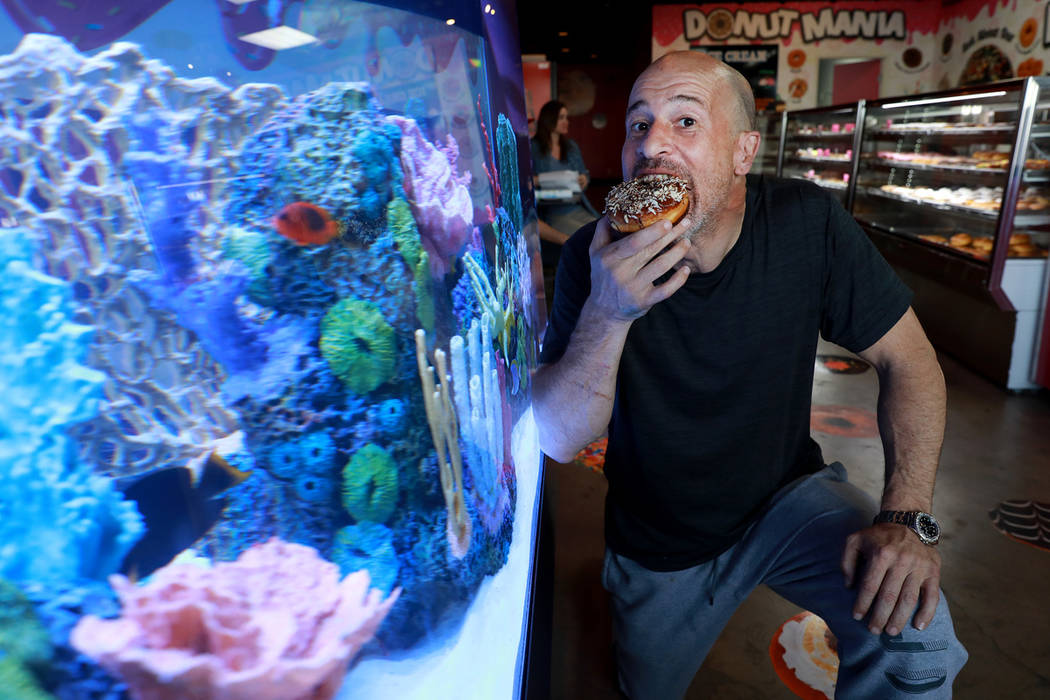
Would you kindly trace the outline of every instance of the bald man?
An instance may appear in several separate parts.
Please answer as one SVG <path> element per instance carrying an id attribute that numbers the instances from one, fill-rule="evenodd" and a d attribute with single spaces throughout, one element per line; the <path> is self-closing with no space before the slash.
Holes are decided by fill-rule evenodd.
<path id="1" fill-rule="evenodd" d="M 838 202 L 812 183 L 748 175 L 759 146 L 753 97 L 746 79 L 730 67 L 700 52 L 677 52 L 658 59 L 639 76 L 629 96 L 622 164 L 624 179 L 652 173 L 676 174 L 691 184 L 690 210 L 676 226 L 664 221 L 613 242 L 606 217 L 577 231 L 563 250 L 549 323 L 534 380 L 533 399 L 543 452 L 565 463 L 590 441 L 608 432 L 604 584 L 611 596 L 620 687 L 631 699 L 680 698 L 737 605 L 760 583 L 824 619 L 839 640 L 838 698 L 950 698 L 953 679 L 966 660 L 939 588 L 938 525 L 930 512 L 944 426 L 945 386 L 936 356 L 910 306 L 911 294 Z M 880 387 L 878 417 L 885 455 L 885 484 L 880 507 L 847 480 L 842 464 L 826 465 L 808 430 L 818 334 L 859 354 L 876 368 Z"/>

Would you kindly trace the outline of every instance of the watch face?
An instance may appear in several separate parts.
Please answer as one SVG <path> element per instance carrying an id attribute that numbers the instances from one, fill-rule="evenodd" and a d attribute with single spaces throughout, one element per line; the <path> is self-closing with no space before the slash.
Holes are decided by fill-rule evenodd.
<path id="1" fill-rule="evenodd" d="M 940 528 L 933 516 L 925 513 L 920 513 L 916 520 L 916 526 L 921 537 L 925 542 L 934 543 L 938 541 L 940 533 Z"/>

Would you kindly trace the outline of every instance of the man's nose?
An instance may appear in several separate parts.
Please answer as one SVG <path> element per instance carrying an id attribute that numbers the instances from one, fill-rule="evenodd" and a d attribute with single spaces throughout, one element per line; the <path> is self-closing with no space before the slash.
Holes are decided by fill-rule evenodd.
<path id="1" fill-rule="evenodd" d="M 649 159 L 668 154 L 671 149 L 671 130 L 666 126 L 653 122 L 646 131 L 644 137 L 639 140 L 638 149 L 639 155 Z"/>

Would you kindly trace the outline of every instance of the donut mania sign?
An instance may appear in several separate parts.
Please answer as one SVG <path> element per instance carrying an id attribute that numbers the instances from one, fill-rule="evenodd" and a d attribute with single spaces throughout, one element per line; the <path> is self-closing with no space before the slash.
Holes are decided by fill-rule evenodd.
<path id="1" fill-rule="evenodd" d="M 933 69 L 932 60 L 940 17 L 940 3 L 920 3 L 892 0 L 845 2 L 804 0 L 797 2 L 718 3 L 687 5 L 657 5 L 653 7 L 652 59 L 675 50 L 697 49 L 712 53 L 712 48 L 731 48 L 738 53 L 749 45 L 778 48 L 775 74 L 776 94 L 791 110 L 816 106 L 820 59 L 896 56 L 913 47 L 907 66 L 901 60 L 902 71 L 883 64 L 880 87 L 894 94 L 916 92 L 916 84 L 925 78 L 925 71 Z"/>
<path id="2" fill-rule="evenodd" d="M 1050 0 L 955 0 L 952 4 L 890 0 L 827 1 L 801 0 L 794 2 L 713 3 L 653 6 L 652 59 L 672 51 L 695 49 L 718 55 L 748 75 L 761 63 L 761 81 L 776 83 L 775 94 L 790 110 L 816 106 L 821 59 L 878 59 L 881 63 L 878 84 L 879 96 L 904 95 L 1020 77 L 1050 74 Z M 766 61 L 749 58 L 749 51 L 764 56 Z M 769 67 L 769 59 L 775 60 L 775 68 Z"/>

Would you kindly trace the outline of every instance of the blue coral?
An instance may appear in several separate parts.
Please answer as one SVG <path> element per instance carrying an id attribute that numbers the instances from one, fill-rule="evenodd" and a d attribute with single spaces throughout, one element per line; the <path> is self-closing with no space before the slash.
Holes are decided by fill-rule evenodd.
<path id="1" fill-rule="evenodd" d="M 0 543 L 0 576 L 16 581 L 90 578 L 101 579 L 117 570 L 123 557 L 143 533 L 142 521 L 133 503 L 125 500 L 109 480 L 90 473 L 90 468 L 76 462 L 75 452 L 65 432 L 69 424 L 94 417 L 104 376 L 80 363 L 87 353 L 92 329 L 72 323 L 72 291 L 67 283 L 32 270 L 27 263 L 30 253 L 24 238 L 12 229 L 0 233 L 0 375 L 8 399 L 0 404 Z"/>
<path id="2" fill-rule="evenodd" d="M 271 446 L 268 451 L 268 461 L 270 472 L 280 478 L 292 481 L 304 473 L 323 475 L 332 472 L 336 453 L 335 444 L 329 436 L 322 432 L 311 432 L 300 438 Z"/>
<path id="3" fill-rule="evenodd" d="M 367 569 L 371 578 L 372 586 L 386 593 L 390 591 L 397 580 L 399 565 L 398 556 L 393 543 L 393 534 L 390 528 L 377 523 L 364 521 L 357 524 L 344 527 L 337 532 L 331 561 L 337 564 L 344 575 L 362 569 Z"/>
<path id="4" fill-rule="evenodd" d="M 404 400 L 396 398 L 392 398 L 383 401 L 369 409 L 368 420 L 380 431 L 388 435 L 397 435 L 406 428 L 407 406 Z"/>

